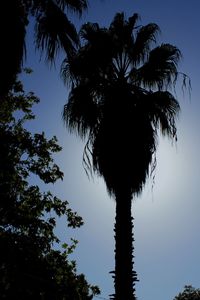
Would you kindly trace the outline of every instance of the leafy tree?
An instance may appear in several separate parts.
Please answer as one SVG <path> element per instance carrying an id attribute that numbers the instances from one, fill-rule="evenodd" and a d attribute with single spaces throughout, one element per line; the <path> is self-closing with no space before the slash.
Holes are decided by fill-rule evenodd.
<path id="1" fill-rule="evenodd" d="M 196 289 L 192 286 L 190 285 L 186 285 L 184 288 L 183 292 L 179 293 L 174 299 L 175 300 L 200 300 L 200 289 Z"/>
<path id="2" fill-rule="evenodd" d="M 25 94 L 21 82 L 16 82 L 12 89 L 0 105 L 0 138 L 1 142 L 0 153 L 0 247 L 1 251 L 0 260 L 0 272 L 1 278 L 0 283 L 1 299 L 26 299 L 69 300 L 92 299 L 94 295 L 99 293 L 98 288 L 88 284 L 83 274 L 77 275 L 75 262 L 69 260 L 68 256 L 73 250 L 78 241 L 74 240 L 69 244 L 64 244 L 62 250 L 55 250 L 56 248 L 61 249 L 61 244 L 54 231 L 58 217 L 66 217 L 67 225 L 73 228 L 80 227 L 83 223 L 82 218 L 70 209 L 67 201 L 62 201 L 50 192 L 42 192 L 38 186 L 29 184 L 30 176 L 37 176 L 45 183 L 53 183 L 63 178 L 63 174 L 53 160 L 52 155 L 62 149 L 57 143 L 56 137 L 46 140 L 44 133 L 32 134 L 24 128 L 24 123 L 28 120 L 33 120 L 34 116 L 31 110 L 33 104 L 40 100 L 32 93 Z"/>
<path id="3" fill-rule="evenodd" d="M 71 88 L 68 103 L 64 106 L 63 117 L 69 130 L 78 134 L 86 143 L 84 154 L 84 161 L 87 172 L 93 172 L 103 177 L 109 194 L 116 199 L 115 250 L 115 269 L 114 273 L 115 291 L 114 300 L 130 300 L 135 299 L 135 282 L 137 278 L 136 273 L 133 269 L 133 240 L 131 208 L 132 196 L 140 195 L 147 178 L 155 168 L 156 160 L 155 156 L 159 132 L 164 136 L 168 136 L 171 140 L 176 140 L 176 118 L 180 109 L 179 105 L 171 90 L 175 86 L 178 76 L 177 66 L 181 56 L 180 50 L 170 44 L 155 45 L 159 27 L 153 23 L 143 26 L 137 26 L 139 16 L 135 14 L 126 19 L 123 13 L 117 13 L 114 18 L 109 28 L 102 28 L 96 23 L 87 23 L 83 25 L 80 33 L 83 43 L 74 56 L 64 61 L 62 72 L 64 78 Z M 183 73 L 183 86 L 187 78 Z"/>
<path id="4" fill-rule="evenodd" d="M 67 55 L 71 55 L 74 50 L 74 48 L 78 43 L 78 38 L 76 30 L 74 26 L 70 21 L 66 13 L 72 12 L 80 16 L 85 9 L 87 9 L 87 0 L 8 0 L 0 2 L 0 27 L 1 39 L 0 62 L 0 99 L 8 92 L 15 80 L 16 76 L 20 71 L 24 55 L 26 51 L 25 43 L 26 29 L 30 19 L 35 22 L 35 35 L 36 45 L 38 49 L 45 50 L 47 59 L 52 62 L 60 49 L 64 49 Z"/>

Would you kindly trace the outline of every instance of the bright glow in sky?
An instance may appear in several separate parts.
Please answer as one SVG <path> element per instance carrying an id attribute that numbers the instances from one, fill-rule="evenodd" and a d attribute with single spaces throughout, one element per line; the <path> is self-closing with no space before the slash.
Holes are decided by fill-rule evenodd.
<path id="1" fill-rule="evenodd" d="M 99 22 L 102 26 L 109 24 L 116 12 L 126 11 L 127 17 L 136 12 L 141 15 L 141 24 L 145 25 L 150 22 L 155 22 L 160 26 L 162 33 L 160 37 L 160 42 L 168 42 L 177 46 L 183 52 L 183 60 L 179 69 L 189 75 L 192 82 L 191 101 L 186 91 L 184 98 L 182 93 L 178 91 L 177 94 L 182 110 L 178 124 L 178 143 L 173 148 L 168 140 L 161 141 L 159 148 L 154 188 L 149 181 L 141 197 L 133 200 L 133 212 L 135 220 L 135 267 L 140 281 L 136 286 L 138 299 L 147 300 L 171 300 L 187 283 L 199 288 L 200 268 L 200 220 L 199 216 L 200 208 L 200 163 L 198 159 L 200 150 L 200 136 L 199 132 L 200 124 L 199 86 L 200 74 L 200 21 L 199 16 L 200 4 L 198 0 L 185 1 L 181 0 L 170 0 L 166 1 L 156 0 L 113 0 L 95 1 L 91 0 L 88 12 L 81 21 L 76 21 L 77 25 L 87 21 Z M 83 272 L 91 283 L 99 285 L 102 292 L 101 296 L 109 299 L 108 295 L 113 293 L 113 283 L 109 271 L 114 270 L 114 245 L 113 230 L 115 207 L 114 201 L 108 197 L 104 183 L 101 179 L 88 180 L 82 166 L 82 157 L 83 143 L 74 136 L 69 135 L 63 125 L 61 117 L 62 110 L 67 98 L 67 91 L 59 77 L 59 67 L 55 70 L 50 70 L 38 57 L 33 50 L 33 46 L 29 43 L 28 56 L 26 65 L 34 70 L 33 75 L 26 79 L 26 88 L 35 91 L 42 101 L 35 109 L 37 118 L 31 126 L 34 131 L 45 131 L 48 137 L 56 135 L 64 149 L 56 160 L 65 174 L 64 181 L 55 185 L 52 190 L 60 197 L 69 201 L 72 208 L 76 210 L 84 219 L 86 225 L 72 233 L 66 234 L 64 225 L 61 221 L 58 227 L 58 231 L 63 241 L 69 236 L 75 236 L 80 242 L 73 256 L 77 262 L 79 272 Z"/>

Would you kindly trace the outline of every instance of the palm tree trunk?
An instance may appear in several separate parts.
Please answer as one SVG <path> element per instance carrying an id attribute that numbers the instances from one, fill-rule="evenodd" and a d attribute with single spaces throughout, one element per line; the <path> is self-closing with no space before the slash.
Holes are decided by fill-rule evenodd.
<path id="1" fill-rule="evenodd" d="M 137 274 L 133 270 L 133 240 L 134 242 L 133 233 L 133 219 L 131 215 L 131 207 L 132 199 L 131 194 L 124 194 L 122 195 L 117 194 L 116 199 L 116 212 L 115 235 L 115 266 L 114 277 L 115 293 L 111 299 L 118 300 L 136 300 L 135 291 L 135 281 L 137 281 Z"/>

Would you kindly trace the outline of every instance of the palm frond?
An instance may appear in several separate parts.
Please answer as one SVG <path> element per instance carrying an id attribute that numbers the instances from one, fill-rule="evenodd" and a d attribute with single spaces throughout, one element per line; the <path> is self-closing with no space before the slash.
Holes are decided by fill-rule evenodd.
<path id="1" fill-rule="evenodd" d="M 67 87 L 73 86 L 75 78 L 74 80 L 74 78 L 72 74 L 71 74 L 69 61 L 68 58 L 65 58 L 62 63 L 61 66 L 60 75 L 65 85 L 69 86 Z"/>
<path id="2" fill-rule="evenodd" d="M 125 50 L 123 49 L 128 49 L 132 48 L 133 44 L 133 37 L 132 33 L 139 18 L 139 14 L 132 14 L 134 15 L 127 20 L 126 19 L 124 13 L 117 13 L 114 18 L 114 19 L 109 28 L 109 31 L 112 37 L 113 43 L 113 48 L 115 55 L 116 56 L 123 52 Z"/>
<path id="3" fill-rule="evenodd" d="M 68 58 L 68 57 L 63 60 L 61 67 L 60 75 L 63 80 L 65 84 L 72 88 L 78 84 L 79 80 L 79 79 L 83 73 L 83 70 L 84 62 L 82 62 L 78 54 L 77 55 L 73 55 L 73 56 Z"/>
<path id="4" fill-rule="evenodd" d="M 91 151 L 92 147 L 93 135 L 91 134 L 90 136 L 90 133 L 88 139 L 84 148 L 83 155 L 83 166 L 86 173 L 88 177 L 89 178 L 93 177 L 93 166 L 92 159 L 93 155 L 92 154 L 92 149 Z"/>
<path id="5" fill-rule="evenodd" d="M 36 44 L 37 48 L 43 51 L 47 51 L 46 57 L 47 61 L 53 62 L 60 48 L 64 49 L 66 53 L 70 56 L 74 53 L 75 47 L 78 43 L 78 36 L 75 28 L 73 24 L 69 20 L 63 11 L 56 5 L 52 1 L 48 1 L 48 5 L 43 12 L 39 16 L 35 27 L 36 35 Z"/>
<path id="6" fill-rule="evenodd" d="M 89 50 L 84 47 L 79 51 L 79 52 L 71 57 L 65 59 L 62 64 L 61 69 L 61 76 L 66 84 L 69 86 L 79 85 L 79 83 L 84 82 L 90 82 L 90 84 L 94 83 L 92 84 L 100 85 L 100 80 L 99 82 L 100 76 L 99 68 L 100 62 L 101 60 L 97 62 L 98 55 L 99 54 L 94 51 Z"/>
<path id="7" fill-rule="evenodd" d="M 104 28 L 100 28 L 98 24 L 96 23 L 90 23 L 88 22 L 81 27 L 80 34 L 81 37 L 84 41 L 84 45 L 80 50 L 80 54 L 83 54 L 82 59 L 84 56 L 87 61 L 87 65 L 86 69 L 90 68 L 90 70 L 92 69 L 96 71 L 103 68 L 103 69 L 107 68 L 110 63 L 112 62 L 113 48 L 113 41 L 111 36 L 110 35 L 108 30 Z M 97 72 L 96 76 L 99 73 Z"/>
<path id="8" fill-rule="evenodd" d="M 88 23 L 83 24 L 80 31 L 80 37 L 85 40 L 85 41 L 90 42 L 92 43 L 94 39 L 97 39 L 97 34 L 99 33 L 100 29 L 99 25 L 97 24 L 99 23 L 86 22 Z"/>
<path id="9" fill-rule="evenodd" d="M 94 129 L 98 121 L 98 107 L 94 100 L 94 95 L 93 95 L 90 87 L 87 84 L 83 85 L 83 84 L 73 88 L 69 96 L 68 103 L 64 106 L 63 115 L 63 119 L 68 129 L 72 132 L 76 132 L 81 138 L 85 139 L 90 131 Z"/>
<path id="10" fill-rule="evenodd" d="M 124 27 L 127 22 L 125 18 L 125 14 L 122 12 L 123 13 L 119 13 L 115 14 L 114 18 L 110 25 L 109 29 L 112 31 L 118 32 L 122 30 L 123 30 Z"/>
<path id="11" fill-rule="evenodd" d="M 128 19 L 128 26 L 130 30 L 130 35 L 133 31 L 133 30 L 137 28 L 136 25 L 138 20 L 140 20 L 140 18 L 139 14 L 135 13 L 130 17 Z"/>
<path id="12" fill-rule="evenodd" d="M 140 27 L 137 32 L 136 35 L 134 43 L 133 48 L 129 50 L 131 58 L 131 60 L 134 66 L 135 66 L 143 62 L 148 58 L 149 52 L 152 46 L 152 44 L 156 42 L 156 38 L 160 30 L 157 24 L 153 23 L 150 23 L 150 24 Z"/>
<path id="13" fill-rule="evenodd" d="M 177 77 L 178 76 L 177 65 L 180 60 L 181 56 L 180 50 L 176 47 L 172 45 L 168 44 L 163 44 L 155 48 L 150 52 L 148 61 L 139 69 L 137 75 L 140 82 L 143 83 L 144 87 L 154 88 L 158 88 L 160 90 L 164 88 L 169 88 L 176 83 Z"/>
<path id="14" fill-rule="evenodd" d="M 180 110 L 180 106 L 178 102 L 175 98 L 170 92 L 166 91 L 156 91 L 158 92 L 151 93 L 147 96 L 147 100 L 148 102 L 146 106 L 146 109 L 149 116 L 155 128 L 160 128 L 161 133 L 165 136 L 167 136 L 172 139 L 177 139 L 176 132 L 176 120 L 179 114 Z"/>
<path id="15" fill-rule="evenodd" d="M 88 1 L 86 0 L 55 0 L 56 4 L 64 11 L 66 7 L 66 9 L 77 14 L 77 13 L 81 16 L 84 10 L 85 11 L 88 7 Z"/>

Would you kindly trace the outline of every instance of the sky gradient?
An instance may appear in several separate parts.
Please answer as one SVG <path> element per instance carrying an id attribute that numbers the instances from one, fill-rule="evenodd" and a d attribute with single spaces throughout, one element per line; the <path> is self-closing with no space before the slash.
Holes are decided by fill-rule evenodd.
<path id="1" fill-rule="evenodd" d="M 144 25 L 151 22 L 158 24 L 161 30 L 161 34 L 158 39 L 160 43 L 170 43 L 178 47 L 184 55 L 178 70 L 185 73 L 190 77 L 192 85 L 191 97 L 187 90 L 183 93 L 179 85 L 176 92 L 181 108 L 181 113 L 177 123 L 178 129 L 178 142 L 173 147 L 168 139 L 162 139 L 159 145 L 157 157 L 157 167 L 155 173 L 155 182 L 149 180 L 141 196 L 133 200 L 133 207 L 135 243 L 135 269 L 138 274 L 139 282 L 136 286 L 136 294 L 139 300 L 172 300 L 177 293 L 182 290 L 185 284 L 191 284 L 195 287 L 200 287 L 200 198 L 200 163 L 199 159 L 200 147 L 200 103 L 199 99 L 200 75 L 200 20 L 199 16 L 200 6 L 199 0 L 182 1 L 178 0 L 114 0 L 94 1 L 90 0 L 90 7 L 81 20 L 73 17 L 73 21 L 78 28 L 85 21 L 97 22 L 103 26 L 109 25 L 115 13 L 124 11 L 128 17 L 137 12 L 141 17 L 140 23 Z M 35 132 L 45 131 L 48 138 L 55 134 L 64 150 L 56 156 L 56 161 L 65 173 L 64 181 L 55 184 L 51 189 L 54 193 L 62 199 L 67 199 L 71 207 L 83 217 L 85 225 L 81 228 L 74 231 L 66 230 L 64 222 L 60 219 L 57 231 L 63 242 L 71 236 L 80 240 L 77 248 L 72 256 L 77 262 L 78 272 L 83 272 L 90 283 L 99 285 L 102 292 L 101 297 L 109 300 L 109 294 L 113 294 L 113 282 L 110 273 L 114 268 L 114 235 L 113 231 L 115 211 L 115 202 L 108 196 L 103 180 L 99 178 L 88 180 L 82 165 L 82 155 L 84 144 L 75 136 L 69 135 L 62 121 L 62 109 L 67 100 L 68 91 L 59 76 L 59 63 L 63 57 L 58 58 L 57 68 L 50 69 L 35 50 L 32 41 L 31 27 L 27 34 L 28 47 L 25 66 L 33 68 L 34 73 L 24 79 L 26 89 L 34 91 L 41 100 L 40 104 L 33 108 L 37 118 L 27 126 Z"/>

